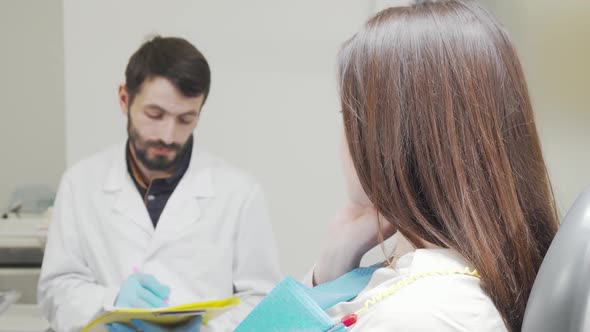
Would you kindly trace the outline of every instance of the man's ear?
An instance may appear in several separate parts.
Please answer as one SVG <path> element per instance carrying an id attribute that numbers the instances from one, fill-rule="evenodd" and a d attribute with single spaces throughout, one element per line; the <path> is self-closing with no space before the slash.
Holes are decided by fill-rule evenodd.
<path id="1" fill-rule="evenodd" d="M 120 84 L 118 90 L 118 98 L 122 113 L 127 116 L 128 114 L 129 109 L 130 105 L 130 97 L 127 88 L 125 84 Z"/>

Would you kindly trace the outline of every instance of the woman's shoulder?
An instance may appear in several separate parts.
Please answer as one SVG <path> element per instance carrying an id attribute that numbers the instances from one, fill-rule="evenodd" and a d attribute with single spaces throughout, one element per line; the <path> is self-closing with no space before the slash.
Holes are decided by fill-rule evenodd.
<path id="1" fill-rule="evenodd" d="M 391 330 L 397 329 L 405 331 L 505 331 L 506 329 L 501 316 L 491 300 L 480 287 L 478 278 L 465 275 L 430 276 L 419 280 L 401 289 L 366 311 L 366 317 L 359 319 L 359 323 L 366 322 L 366 327 L 372 331 Z"/>
<path id="2" fill-rule="evenodd" d="M 388 291 L 397 290 L 371 307 L 359 319 L 358 330 L 389 331 L 397 329 L 405 331 L 506 331 L 502 317 L 489 297 L 480 286 L 480 279 L 469 274 L 469 270 L 463 270 L 468 265 L 455 252 L 443 250 L 435 251 L 415 251 L 403 269 L 390 272 L 393 278 L 385 279 L 387 272 L 378 270 L 382 283 L 376 284 L 363 295 L 365 301 Z M 441 273 L 428 273 L 437 271 Z"/>

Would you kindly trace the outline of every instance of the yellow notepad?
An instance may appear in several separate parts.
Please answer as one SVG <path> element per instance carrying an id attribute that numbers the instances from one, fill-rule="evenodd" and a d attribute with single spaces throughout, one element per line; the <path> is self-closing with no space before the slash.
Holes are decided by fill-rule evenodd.
<path id="1" fill-rule="evenodd" d="M 126 323 L 130 323 L 132 319 L 139 319 L 161 325 L 172 325 L 185 322 L 198 315 L 203 315 L 203 325 L 211 319 L 220 314 L 226 310 L 241 303 L 238 297 L 232 297 L 226 299 L 186 304 L 171 307 L 154 309 L 113 308 L 93 321 L 84 328 L 81 332 L 101 332 L 106 331 L 105 324 L 116 322 Z"/>

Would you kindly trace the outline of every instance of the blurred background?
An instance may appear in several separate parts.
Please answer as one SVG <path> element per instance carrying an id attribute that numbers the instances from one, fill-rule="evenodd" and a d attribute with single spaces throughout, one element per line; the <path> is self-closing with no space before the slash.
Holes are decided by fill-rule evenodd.
<path id="1" fill-rule="evenodd" d="M 212 68 L 212 90 L 196 132 L 196 138 L 216 154 L 255 175 L 263 185 L 269 204 L 283 271 L 299 277 L 311 267 L 323 241 L 329 241 L 324 226 L 345 201 L 344 185 L 339 156 L 339 138 L 342 130 L 336 84 L 336 55 L 341 44 L 355 32 L 369 16 L 386 7 L 401 4 L 408 1 L 314 0 L 285 1 L 267 0 L 236 1 L 192 0 L 161 1 L 129 0 L 0 0 L 0 35 L 2 42 L 0 58 L 0 99 L 3 105 L 0 124 L 0 149 L 3 159 L 0 176 L 0 213 L 21 209 L 22 220 L 0 221 L 0 290 L 21 289 L 20 303 L 34 304 L 43 233 L 48 207 L 64 170 L 80 160 L 126 138 L 125 123 L 117 102 L 117 87 L 124 79 L 124 70 L 130 55 L 148 38 L 155 34 L 185 37 L 205 54 Z M 590 183 L 590 112 L 586 96 L 590 85 L 590 0 L 480 0 L 506 27 L 514 39 L 527 75 L 545 155 L 560 211 L 564 213 L 581 190 Z M 381 250 L 375 250 L 365 260 L 382 259 Z M 34 208 L 26 210 L 23 201 Z"/>

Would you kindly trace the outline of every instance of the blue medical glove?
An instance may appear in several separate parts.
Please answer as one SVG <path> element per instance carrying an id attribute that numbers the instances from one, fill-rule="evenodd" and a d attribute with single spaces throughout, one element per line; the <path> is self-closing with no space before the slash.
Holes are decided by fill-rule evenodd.
<path id="1" fill-rule="evenodd" d="M 199 332 L 202 320 L 202 316 L 198 316 L 193 318 L 186 323 L 180 326 L 170 327 L 163 327 L 141 320 L 132 320 L 131 323 L 137 330 L 144 332 Z M 121 330 L 121 332 L 129 332 L 126 330 Z"/>
<path id="2" fill-rule="evenodd" d="M 134 273 L 122 284 L 119 293 L 115 302 L 115 306 L 119 307 L 136 308 L 153 308 L 168 307 L 167 303 L 170 293 L 170 288 L 162 284 L 155 278 L 151 275 L 139 273 Z"/>

